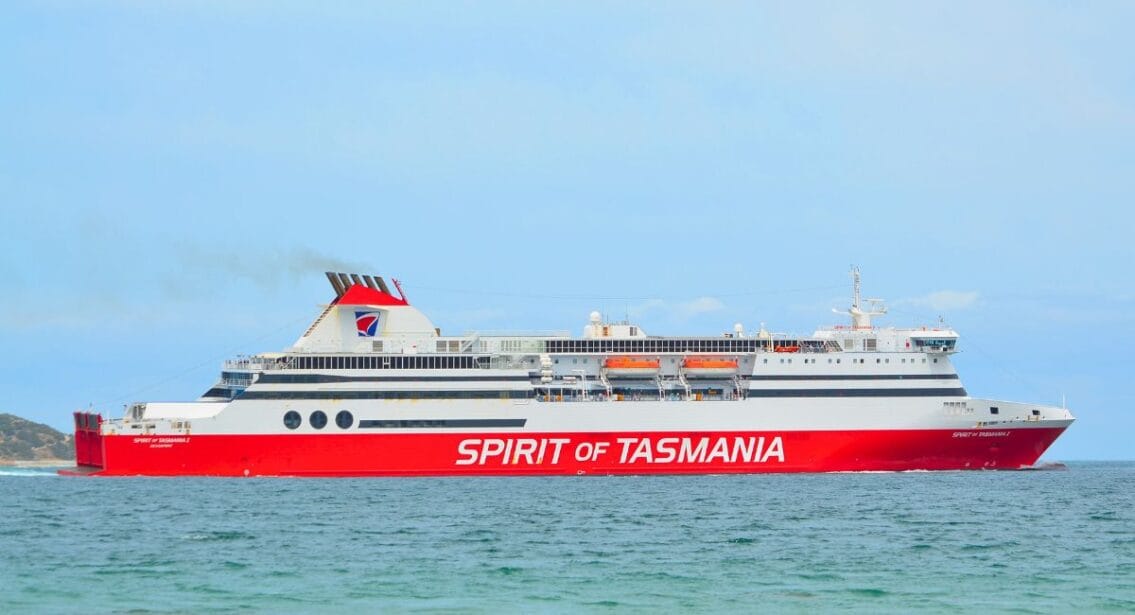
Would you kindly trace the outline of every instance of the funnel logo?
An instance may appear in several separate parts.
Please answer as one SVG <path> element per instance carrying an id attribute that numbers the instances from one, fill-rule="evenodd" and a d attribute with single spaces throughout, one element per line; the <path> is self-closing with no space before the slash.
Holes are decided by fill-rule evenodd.
<path id="1" fill-rule="evenodd" d="M 379 322 L 380 312 L 375 311 L 365 312 L 355 311 L 356 323 L 356 329 L 359 337 L 374 337 L 377 332 Z"/>

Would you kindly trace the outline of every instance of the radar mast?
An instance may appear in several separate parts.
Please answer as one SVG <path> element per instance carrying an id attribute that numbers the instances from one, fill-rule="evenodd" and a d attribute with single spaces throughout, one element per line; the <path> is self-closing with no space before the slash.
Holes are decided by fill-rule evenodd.
<path id="1" fill-rule="evenodd" d="M 851 268 L 851 275 L 853 279 L 853 295 L 851 308 L 846 311 L 832 310 L 837 313 L 851 316 L 853 329 L 872 329 L 871 317 L 885 315 L 887 311 L 882 299 L 875 299 L 871 298 L 864 300 L 869 304 L 869 308 L 864 310 L 861 305 L 861 281 L 860 270 L 856 265 Z"/>

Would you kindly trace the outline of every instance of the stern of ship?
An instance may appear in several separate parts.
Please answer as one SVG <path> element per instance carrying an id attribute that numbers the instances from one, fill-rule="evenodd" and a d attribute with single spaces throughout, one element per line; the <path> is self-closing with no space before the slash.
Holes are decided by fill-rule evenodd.
<path id="1" fill-rule="evenodd" d="M 101 429 L 103 419 L 100 414 L 89 412 L 74 412 L 74 422 L 75 468 L 60 469 L 59 473 L 65 475 L 85 475 L 96 474 L 104 470 L 104 453 Z"/>

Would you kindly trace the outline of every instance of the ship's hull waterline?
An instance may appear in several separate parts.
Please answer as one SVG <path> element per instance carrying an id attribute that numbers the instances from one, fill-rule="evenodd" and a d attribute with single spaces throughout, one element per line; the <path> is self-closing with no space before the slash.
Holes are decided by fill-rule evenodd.
<path id="1" fill-rule="evenodd" d="M 104 468 L 92 473 L 104 475 L 303 476 L 375 476 L 687 474 L 1004 469 L 1030 468 L 1065 428 L 1064 427 L 979 430 L 930 430 L 751 432 L 496 433 L 217 435 L 143 436 L 125 435 L 102 437 Z"/>

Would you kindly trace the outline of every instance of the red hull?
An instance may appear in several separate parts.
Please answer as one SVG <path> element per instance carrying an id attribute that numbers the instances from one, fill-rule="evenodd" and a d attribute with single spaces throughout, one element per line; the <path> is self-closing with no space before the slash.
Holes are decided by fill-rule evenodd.
<path id="1" fill-rule="evenodd" d="M 686 474 L 989 469 L 1016 469 L 1032 465 L 1063 431 L 1063 427 L 996 430 L 889 430 L 885 431 L 573 433 L 487 433 L 310 435 L 292 434 L 270 435 L 100 436 L 101 451 L 86 456 L 96 475 L 318 476 L 423 476 L 599 474 Z"/>

